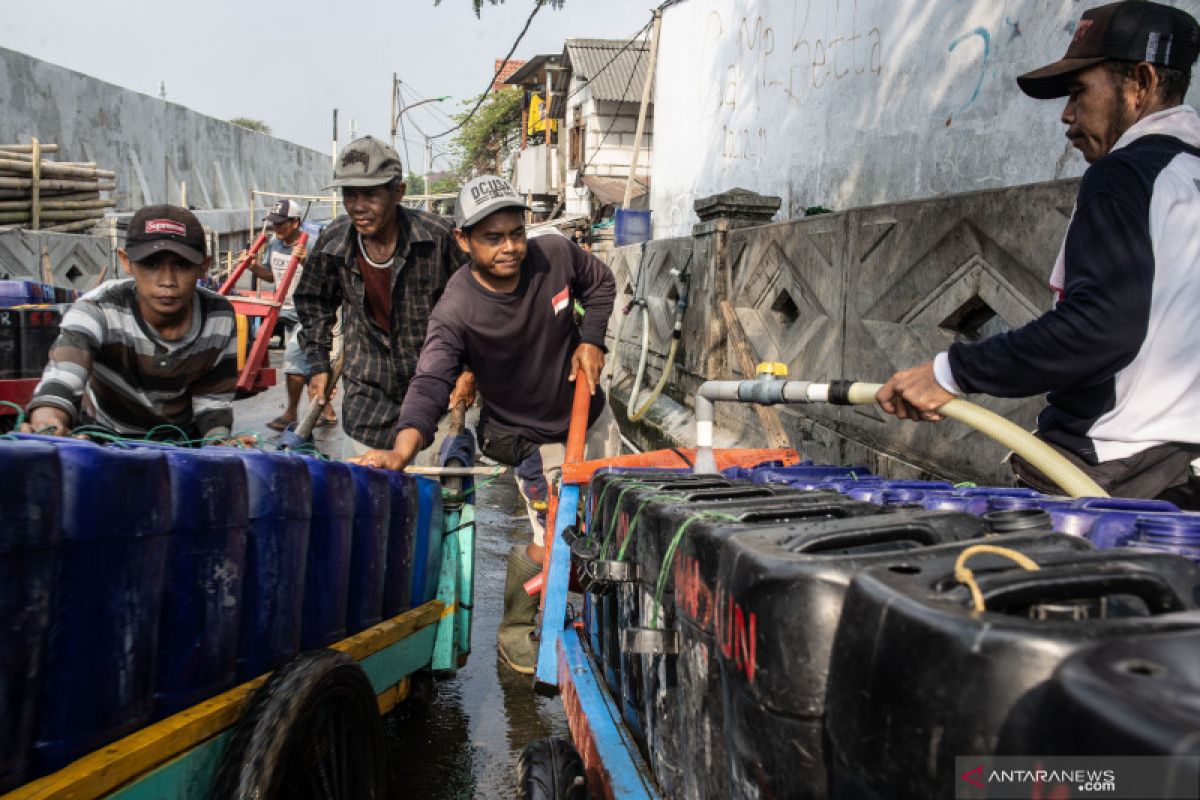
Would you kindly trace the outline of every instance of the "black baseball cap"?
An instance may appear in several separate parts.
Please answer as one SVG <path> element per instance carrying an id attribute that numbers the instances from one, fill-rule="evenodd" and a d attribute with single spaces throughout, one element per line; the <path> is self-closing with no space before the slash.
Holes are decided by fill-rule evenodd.
<path id="1" fill-rule="evenodd" d="M 265 217 L 266 221 L 273 225 L 281 223 L 291 218 L 300 219 L 302 215 L 301 210 L 298 203 L 290 199 L 281 199 L 274 204 L 271 210 Z"/>
<path id="2" fill-rule="evenodd" d="M 1145 0 L 1126 0 L 1085 10 L 1075 29 L 1072 41 L 1062 59 L 1018 77 L 1018 85 L 1025 94 L 1037 99 L 1049 99 L 1068 96 L 1070 79 L 1076 72 L 1107 60 L 1146 62 L 1163 67 L 1189 72 L 1200 53 L 1200 27 L 1195 18 L 1181 9 Z"/>
<path id="3" fill-rule="evenodd" d="M 126 254 L 131 261 L 140 263 L 161 250 L 176 253 L 196 265 L 203 264 L 207 254 L 207 247 L 203 228 L 197 217 L 190 211 L 181 207 L 163 204 L 143 207 L 133 214 L 126 235 Z"/>

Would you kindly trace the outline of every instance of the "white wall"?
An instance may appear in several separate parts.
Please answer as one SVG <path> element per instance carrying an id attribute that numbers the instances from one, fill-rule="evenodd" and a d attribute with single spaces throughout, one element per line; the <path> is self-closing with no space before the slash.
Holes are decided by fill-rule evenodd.
<path id="1" fill-rule="evenodd" d="M 784 198 L 779 218 L 796 217 L 812 204 L 837 209 L 1078 176 L 1086 165 L 1063 137 L 1060 101 L 1034 101 L 1018 91 L 1014 76 L 1062 57 L 1082 10 L 1101 3 L 1072 0 L 688 0 L 665 11 L 657 70 L 654 131 L 660 147 L 655 155 L 651 198 L 656 238 L 687 234 L 696 220 L 692 206 L 695 198 L 736 187 Z M 1200 17 L 1200 0 L 1168 0 Z M 1200 96 L 1195 80 L 1187 98 L 1195 106 Z"/>

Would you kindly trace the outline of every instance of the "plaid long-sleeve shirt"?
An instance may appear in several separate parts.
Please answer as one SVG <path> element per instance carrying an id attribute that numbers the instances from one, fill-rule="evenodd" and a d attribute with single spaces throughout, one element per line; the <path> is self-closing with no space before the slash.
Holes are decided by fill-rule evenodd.
<path id="1" fill-rule="evenodd" d="M 306 353 L 315 374 L 330 369 L 333 327 L 338 307 L 343 308 L 344 388 L 342 411 L 345 430 L 354 439 L 371 447 L 385 449 L 393 447 L 396 421 L 424 340 L 429 317 L 450 276 L 467 258 L 453 241 L 453 223 L 439 216 L 398 207 L 400 238 L 391 270 L 392 306 L 388 332 L 372 322 L 366 303 L 364 281 L 358 261 L 356 232 L 348 216 L 339 217 L 325 229 L 310 252 L 294 294 L 296 310 L 307 337 Z"/>

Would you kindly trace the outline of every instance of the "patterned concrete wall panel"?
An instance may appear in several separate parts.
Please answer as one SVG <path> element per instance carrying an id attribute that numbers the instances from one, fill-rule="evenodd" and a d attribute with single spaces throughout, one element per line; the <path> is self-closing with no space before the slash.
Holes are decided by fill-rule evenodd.
<path id="1" fill-rule="evenodd" d="M 81 293 L 95 287 L 102 273 L 106 279 L 120 277 L 115 266 L 115 257 L 108 236 L 44 233 L 13 229 L 0 232 L 0 277 L 43 281 L 43 259 L 47 260 L 54 285 L 76 287 Z"/>
<path id="2" fill-rule="evenodd" d="M 729 241 L 729 295 L 746 336 L 753 361 L 785 362 L 791 379 L 828 380 L 842 376 L 844 284 L 848 215 L 834 213 L 796 221 L 733 231 Z M 826 406 L 810 406 L 803 409 L 788 409 L 783 418 L 791 440 L 811 457 L 834 462 L 841 461 L 838 438 L 825 435 L 838 418 L 838 409 Z M 731 377 L 745 377 L 731 345 L 727 345 Z"/>
<path id="3" fill-rule="evenodd" d="M 1051 296 L 1046 283 L 1072 208 L 1075 182 L 1059 182 L 860 210 L 849 214 L 849 258 L 845 320 L 845 377 L 880 382 L 897 370 L 925 362 L 956 340 L 973 340 L 1023 325 L 1050 307 Z M 954 421 L 934 426 L 897 422 L 871 406 L 842 411 L 843 432 L 853 439 L 917 465 L 964 476 L 997 481 L 1006 479 L 1002 448 Z M 1041 399 L 1001 400 L 986 398 L 983 404 L 1030 429 L 1043 403 Z"/>

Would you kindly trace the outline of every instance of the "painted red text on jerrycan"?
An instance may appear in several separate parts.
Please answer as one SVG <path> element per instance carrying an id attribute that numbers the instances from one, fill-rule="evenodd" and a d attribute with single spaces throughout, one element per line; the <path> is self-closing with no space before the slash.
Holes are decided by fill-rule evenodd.
<path id="1" fill-rule="evenodd" d="M 305 576 L 312 508 L 312 482 L 303 460 L 290 455 L 231 448 L 231 452 L 242 459 L 246 472 L 249 507 L 245 566 L 237 663 L 237 681 L 248 680 L 275 668 L 299 652 Z"/>
<path id="2" fill-rule="evenodd" d="M 35 719 L 38 679 L 49 620 L 56 559 L 61 537 L 61 471 L 57 450 L 48 443 L 0 440 L 0 484 L 6 488 L 0 495 L 0 616 L 4 623 L 0 628 L 0 793 L 13 788 L 24 781 Z"/>
<path id="3" fill-rule="evenodd" d="M 417 504 L 418 496 L 415 477 L 392 471 L 386 471 L 391 496 L 386 553 L 386 567 L 384 580 L 383 617 L 389 618 L 411 608 L 415 538 L 415 530 L 418 514 Z"/>
<path id="4" fill-rule="evenodd" d="M 146 724 L 151 717 L 153 694 L 152 682 L 170 521 L 171 493 L 167 462 L 161 451 L 108 448 L 63 438 L 57 444 L 63 476 L 62 510 L 63 532 L 58 579 L 51 614 L 51 629 L 43 664 L 34 765 L 38 774 L 49 772 Z"/>
<path id="5" fill-rule="evenodd" d="M 391 504 L 391 491 L 386 471 L 367 467 L 351 466 L 354 486 L 354 512 L 347 606 L 346 633 L 351 635 L 378 623 L 382 616 L 384 584 Z"/>
<path id="6" fill-rule="evenodd" d="M 230 448 L 210 447 L 198 450 L 164 445 L 148 445 L 163 449 L 169 465 L 172 493 L 171 534 L 168 552 L 155 687 L 155 718 L 163 718 L 233 686 L 236 678 L 249 508 L 246 472 L 243 460 Z"/>
<path id="7" fill-rule="evenodd" d="M 304 649 L 321 648 L 345 636 L 355 500 L 351 465 L 304 456 L 294 456 L 304 463 L 312 480 L 312 515 L 305 575 L 301 645 Z"/>

